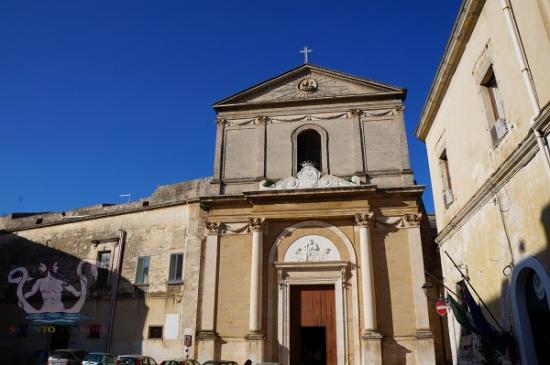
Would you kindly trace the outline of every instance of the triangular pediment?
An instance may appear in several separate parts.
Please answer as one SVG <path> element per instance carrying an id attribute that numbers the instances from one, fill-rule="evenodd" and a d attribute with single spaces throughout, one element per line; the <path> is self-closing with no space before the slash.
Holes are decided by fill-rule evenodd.
<path id="1" fill-rule="evenodd" d="M 260 104 L 286 102 L 333 98 L 341 98 L 380 95 L 400 95 L 403 99 L 406 93 L 405 89 L 331 70 L 309 64 L 305 64 L 296 68 L 221 100 L 214 104 L 214 107 L 248 104 Z"/>

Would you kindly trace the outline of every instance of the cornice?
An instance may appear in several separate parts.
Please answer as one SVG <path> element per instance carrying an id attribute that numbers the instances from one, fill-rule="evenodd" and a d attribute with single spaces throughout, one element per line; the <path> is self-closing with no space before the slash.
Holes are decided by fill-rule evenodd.
<path id="1" fill-rule="evenodd" d="M 444 97 L 464 51 L 485 3 L 485 0 L 463 0 L 459 13 L 455 22 L 443 56 L 436 73 L 421 113 L 420 120 L 415 130 L 415 135 L 420 139 L 424 141 L 430 129 L 436 114 Z"/>
<path id="2" fill-rule="evenodd" d="M 338 96 L 298 99 L 294 100 L 276 101 L 247 102 L 239 103 L 233 103 L 217 105 L 213 108 L 218 112 L 226 112 L 232 110 L 238 111 L 263 109 L 264 108 L 271 108 L 278 109 L 299 106 L 321 105 L 358 102 L 366 101 L 389 100 L 404 100 L 405 98 L 403 92 L 378 92 L 371 94 L 365 94 Z"/>

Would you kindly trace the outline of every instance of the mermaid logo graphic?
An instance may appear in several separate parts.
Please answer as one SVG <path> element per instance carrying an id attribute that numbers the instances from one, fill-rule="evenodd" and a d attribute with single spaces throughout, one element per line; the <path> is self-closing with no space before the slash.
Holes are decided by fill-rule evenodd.
<path id="1" fill-rule="evenodd" d="M 53 265 L 47 266 L 42 262 L 39 266 L 39 272 L 44 275 L 38 279 L 30 277 L 26 268 L 22 267 L 15 268 L 8 273 L 8 282 L 17 285 L 16 293 L 19 306 L 28 314 L 27 319 L 36 322 L 63 324 L 69 324 L 90 318 L 79 314 L 86 300 L 88 279 L 83 272 L 84 265 L 89 266 L 89 275 L 95 280 L 97 277 L 97 268 L 96 264 L 85 260 L 81 260 L 78 265 L 76 271 L 79 282 L 79 290 L 68 282 L 58 278 L 59 265 L 56 261 Z M 77 300 L 73 305 L 67 308 L 63 302 L 63 297 L 64 291 L 71 293 Z M 42 306 L 37 308 L 29 303 L 28 299 L 38 293 L 40 293 L 42 300 Z M 24 285 L 30 281 L 35 281 L 30 290 L 24 293 Z"/>

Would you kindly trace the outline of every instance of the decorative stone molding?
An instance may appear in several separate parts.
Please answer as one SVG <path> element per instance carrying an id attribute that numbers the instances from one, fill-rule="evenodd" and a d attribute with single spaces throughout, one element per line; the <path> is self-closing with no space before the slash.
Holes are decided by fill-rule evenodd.
<path id="1" fill-rule="evenodd" d="M 246 221 L 246 223 L 224 223 L 222 229 L 221 228 L 222 233 L 227 234 L 240 234 L 249 233 L 250 229 L 249 230 L 249 225 Z"/>
<path id="2" fill-rule="evenodd" d="M 351 109 L 348 113 L 348 118 L 350 118 L 361 117 L 362 113 L 363 112 L 359 109 Z"/>
<path id="3" fill-rule="evenodd" d="M 265 338 L 266 337 L 263 331 L 259 330 L 257 331 L 252 331 L 248 333 L 245 337 L 246 340 L 249 341 L 263 341 Z"/>
<path id="4" fill-rule="evenodd" d="M 375 221 L 373 212 L 367 211 L 369 212 L 361 213 L 356 213 L 355 216 L 355 224 L 361 227 L 368 227 L 372 225 L 374 225 Z"/>
<path id="5" fill-rule="evenodd" d="M 269 119 L 267 116 L 264 115 L 260 115 L 255 118 L 255 124 L 259 125 L 263 125 L 267 123 Z"/>
<path id="6" fill-rule="evenodd" d="M 416 332 L 415 337 L 418 338 L 434 338 L 434 335 L 431 329 L 417 329 Z"/>
<path id="7" fill-rule="evenodd" d="M 218 117 L 220 118 L 216 118 L 216 124 L 219 126 L 224 126 L 229 124 L 229 122 L 224 118 Z"/>
<path id="8" fill-rule="evenodd" d="M 211 340 L 215 339 L 219 337 L 219 335 L 216 331 L 212 330 L 199 330 L 197 334 L 197 338 L 200 340 Z"/>
<path id="9" fill-rule="evenodd" d="M 249 218 L 249 227 L 251 231 L 255 231 L 257 232 L 262 231 L 263 228 L 265 224 L 265 217 L 251 217 L 253 218 Z"/>
<path id="10" fill-rule="evenodd" d="M 367 340 L 381 340 L 383 337 L 383 335 L 378 332 L 370 330 L 366 330 L 361 334 L 361 338 Z"/>
<path id="11" fill-rule="evenodd" d="M 286 190 L 322 188 L 360 186 L 360 180 L 358 176 L 353 176 L 350 181 L 331 175 L 322 175 L 320 171 L 315 168 L 311 162 L 304 162 L 302 165 L 302 169 L 298 172 L 296 177 L 291 176 L 278 181 L 272 185 L 266 186 L 267 180 L 262 180 L 259 185 L 260 190 Z"/>
<path id="12" fill-rule="evenodd" d="M 309 96 L 309 94 L 315 93 L 318 89 L 318 83 L 314 78 L 310 77 L 306 77 L 299 82 L 297 86 L 298 90 L 300 91 L 299 96 L 304 97 Z"/>
<path id="13" fill-rule="evenodd" d="M 206 222 L 205 225 L 207 230 L 207 234 L 212 235 L 216 235 L 220 233 L 222 225 L 220 222 Z"/>
<path id="14" fill-rule="evenodd" d="M 308 235 L 300 238 L 293 242 L 288 248 L 284 256 L 283 262 L 310 262 L 333 261 L 340 261 L 341 259 L 340 255 L 335 245 L 325 237 L 316 235 Z"/>
<path id="15" fill-rule="evenodd" d="M 417 213 L 413 214 L 406 214 L 403 216 L 402 223 L 403 227 L 410 228 L 419 227 L 421 222 L 422 217 L 422 213 Z"/>

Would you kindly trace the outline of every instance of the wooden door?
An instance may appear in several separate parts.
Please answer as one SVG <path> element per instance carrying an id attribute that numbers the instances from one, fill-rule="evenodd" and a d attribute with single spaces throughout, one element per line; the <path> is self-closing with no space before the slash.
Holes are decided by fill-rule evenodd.
<path id="1" fill-rule="evenodd" d="M 296 286 L 291 286 L 290 305 L 290 365 L 336 365 L 337 361 L 336 346 L 336 333 L 335 294 L 333 285 L 304 285 Z"/>

